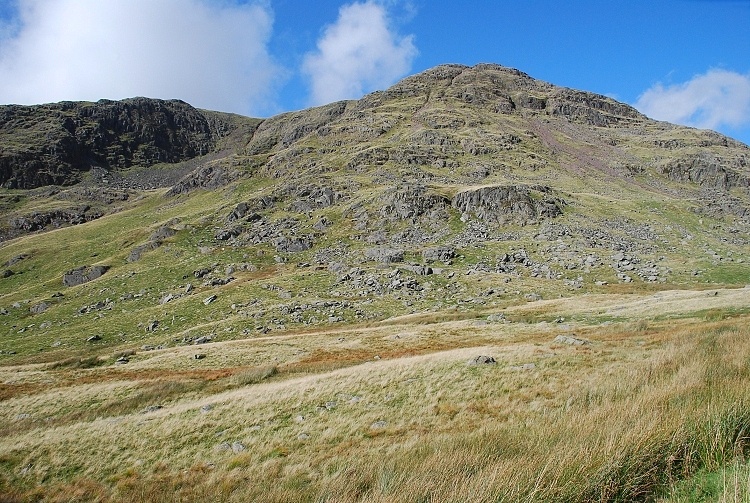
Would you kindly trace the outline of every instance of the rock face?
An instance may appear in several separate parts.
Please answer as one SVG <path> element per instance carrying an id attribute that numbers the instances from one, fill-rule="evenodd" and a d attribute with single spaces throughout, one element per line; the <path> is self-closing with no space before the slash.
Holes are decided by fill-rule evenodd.
<path id="1" fill-rule="evenodd" d="M 95 168 L 114 171 L 136 166 L 147 167 L 157 163 L 175 163 L 210 153 L 216 149 L 220 140 L 228 135 L 237 127 L 230 115 L 200 111 L 181 101 L 134 98 L 121 101 L 102 100 L 96 103 L 72 102 L 31 106 L 9 105 L 0 107 L 0 183 L 5 188 L 27 189 L 47 185 L 68 185 L 82 180 L 83 173 Z"/>
<path id="2" fill-rule="evenodd" d="M 562 213 L 562 202 L 551 196 L 551 188 L 539 186 L 532 187 L 520 186 L 491 186 L 459 192 L 455 195 L 452 201 L 452 206 L 465 214 L 473 215 L 482 220 L 499 223 L 514 223 L 525 224 L 547 218 L 554 218 Z"/>
<path id="3" fill-rule="evenodd" d="M 9 220 L 9 225 L 12 230 L 26 232 L 33 232 L 48 228 L 58 228 L 63 226 L 81 224 L 99 218 L 103 215 L 100 211 L 93 209 L 87 205 L 68 208 L 64 208 L 47 211 L 38 211 L 30 214 L 13 217 Z"/>

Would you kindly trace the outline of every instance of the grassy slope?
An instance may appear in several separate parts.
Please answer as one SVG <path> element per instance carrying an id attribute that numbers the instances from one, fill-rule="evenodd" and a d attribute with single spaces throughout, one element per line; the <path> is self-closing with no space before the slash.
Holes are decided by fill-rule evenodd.
<path id="1" fill-rule="evenodd" d="M 718 294 L 675 292 L 672 312 L 654 313 L 652 300 L 631 297 L 593 299 L 599 310 L 629 310 L 629 321 L 609 324 L 526 322 L 502 324 L 467 321 L 316 331 L 201 346 L 206 359 L 194 361 L 195 346 L 136 354 L 129 365 L 85 369 L 32 365 L 3 367 L 3 424 L 8 425 L 0 440 L 6 492 L 66 499 L 81 489 L 116 500 L 171 501 L 176 494 L 189 501 L 219 494 L 222 500 L 414 501 L 426 498 L 433 500 L 524 501 L 637 500 L 699 469 L 714 470 L 745 452 L 750 417 L 747 413 L 748 314 L 710 322 L 693 314 L 695 298 L 710 298 L 715 311 L 728 312 L 743 301 L 746 292 L 722 289 Z M 592 303 L 573 300 L 508 309 L 509 319 L 530 319 L 534 316 L 586 317 Z M 592 343 L 578 348 L 555 342 L 554 336 L 572 332 Z M 466 360 L 483 353 L 495 356 L 498 365 L 469 366 Z M 654 316 L 676 314 L 682 318 L 659 322 Z"/>

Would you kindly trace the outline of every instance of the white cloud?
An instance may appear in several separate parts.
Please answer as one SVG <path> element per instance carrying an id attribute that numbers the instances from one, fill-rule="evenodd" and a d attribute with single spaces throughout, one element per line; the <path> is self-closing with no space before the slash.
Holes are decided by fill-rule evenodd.
<path id="1" fill-rule="evenodd" d="M 636 108 L 647 115 L 656 119 L 707 129 L 719 129 L 723 126 L 738 127 L 750 124 L 750 76 L 726 70 L 713 69 L 704 74 L 696 76 L 688 82 L 667 86 L 658 83 L 640 96 L 635 104 Z"/>
<path id="2" fill-rule="evenodd" d="M 312 104 L 323 104 L 343 99 L 359 98 L 365 93 L 375 89 L 387 87 L 410 70 L 412 61 L 417 54 L 412 35 L 400 36 L 389 23 L 388 14 L 384 6 L 373 1 L 354 3 L 341 7 L 337 21 L 326 28 L 322 36 L 317 43 L 317 51 L 306 54 L 303 64 L 303 73 L 310 79 L 312 94 L 311 98 Z"/>
<path id="3" fill-rule="evenodd" d="M 272 86 L 282 75 L 281 69 L 272 59 L 267 50 L 273 19 L 266 2 L 241 4 L 232 1 L 182 0 L 19 0 L 19 17 L 12 26 L 0 26 L 0 101 L 0 102 L 29 104 L 65 100 L 97 100 L 101 98 L 118 99 L 135 96 L 182 99 L 197 107 L 250 114 L 272 109 L 268 102 Z"/>

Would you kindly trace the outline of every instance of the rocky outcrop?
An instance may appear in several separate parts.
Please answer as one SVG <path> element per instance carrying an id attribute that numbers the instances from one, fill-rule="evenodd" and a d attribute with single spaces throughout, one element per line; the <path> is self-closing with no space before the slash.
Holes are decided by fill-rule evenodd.
<path id="1" fill-rule="evenodd" d="M 182 101 L 134 98 L 121 101 L 102 100 L 96 103 L 74 102 L 29 106 L 12 105 L 0 106 L 0 183 L 3 187 L 26 189 L 48 185 L 69 185 L 81 181 L 84 173 L 94 168 L 117 171 L 134 166 L 148 167 L 157 163 L 176 163 L 204 155 L 215 150 L 221 140 L 237 128 L 237 122 L 248 121 L 225 114 L 201 111 Z"/>
<path id="2" fill-rule="evenodd" d="M 507 223 L 526 224 L 549 218 L 554 218 L 562 213 L 563 201 L 553 196 L 550 188 L 542 186 L 530 186 L 490 186 L 467 190 L 457 193 L 452 200 L 452 206 L 461 212 L 465 217 L 474 216 L 478 219 L 494 223 Z"/>
<path id="3" fill-rule="evenodd" d="M 11 231 L 19 231 L 23 233 L 39 231 L 50 228 L 57 228 L 69 225 L 74 225 L 83 223 L 102 217 L 103 213 L 86 205 L 69 208 L 66 208 L 34 212 L 27 215 L 15 216 L 9 219 L 9 226 Z"/>
<path id="4" fill-rule="evenodd" d="M 242 174 L 236 170 L 213 163 L 213 164 L 204 165 L 188 174 L 178 182 L 167 192 L 167 196 L 174 196 L 188 193 L 197 189 L 205 189 L 210 190 L 222 187 L 240 178 Z"/>
<path id="5" fill-rule="evenodd" d="M 438 194 L 432 193 L 422 186 L 408 186 L 404 187 L 388 190 L 381 196 L 382 205 L 380 209 L 381 216 L 391 220 L 397 220 L 414 219 L 426 214 L 434 213 L 443 217 L 447 217 L 446 209 L 450 206 L 450 200 L 446 197 Z"/>
<path id="6" fill-rule="evenodd" d="M 750 178 L 749 178 L 723 164 L 721 159 L 707 152 L 703 152 L 695 155 L 682 157 L 668 161 L 662 168 L 662 173 L 672 180 L 680 182 L 691 182 L 708 188 L 719 189 L 726 191 L 734 187 L 741 186 L 746 187 L 750 186 Z"/>

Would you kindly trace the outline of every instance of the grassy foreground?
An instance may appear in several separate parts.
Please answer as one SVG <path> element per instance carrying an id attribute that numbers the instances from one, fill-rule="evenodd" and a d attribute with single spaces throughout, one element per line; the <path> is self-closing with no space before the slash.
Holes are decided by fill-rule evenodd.
<path id="1" fill-rule="evenodd" d="M 443 321 L 315 331 L 212 344 L 200 349 L 207 357 L 190 364 L 196 348 L 183 347 L 132 355 L 129 366 L 109 365 L 86 369 L 69 362 L 3 367 L 0 442 L 0 501 L 406 501 L 655 501 L 746 501 L 750 494 L 745 457 L 750 447 L 750 318 L 731 307 L 748 289 L 674 294 L 686 311 L 655 314 L 647 296 L 627 296 L 608 308 L 629 313 L 629 322 L 597 324 L 535 322 L 533 317 L 555 313 L 569 317 L 592 308 L 598 299 L 534 303 L 507 310 L 509 319 L 527 320 L 511 323 L 487 323 L 481 320 Z M 707 314 L 690 311 L 696 297 L 725 300 Z M 556 335 L 571 334 L 590 343 L 576 346 L 554 341 Z M 492 355 L 497 364 L 470 365 L 466 362 L 477 355 Z M 715 477 L 724 477 L 723 492 L 705 489 Z"/>

